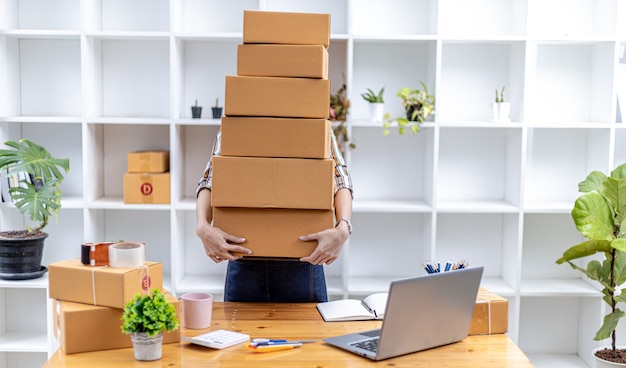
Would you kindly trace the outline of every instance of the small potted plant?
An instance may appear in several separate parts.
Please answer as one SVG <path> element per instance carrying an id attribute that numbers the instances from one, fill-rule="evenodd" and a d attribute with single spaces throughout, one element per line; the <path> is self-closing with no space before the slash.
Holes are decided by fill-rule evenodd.
<path id="1" fill-rule="evenodd" d="M 202 106 L 200 106 L 198 105 L 198 101 L 196 98 L 195 103 L 192 107 L 191 105 L 192 117 L 194 119 L 199 119 L 201 118 L 202 110 Z"/>
<path id="2" fill-rule="evenodd" d="M 220 119 L 222 115 L 222 107 L 219 106 L 219 98 L 216 98 L 215 105 L 216 106 L 212 107 L 212 115 L 213 119 Z"/>
<path id="3" fill-rule="evenodd" d="M 384 98 L 383 96 L 385 87 L 383 86 L 378 93 L 373 92 L 370 88 L 367 88 L 366 92 L 362 93 L 361 96 L 365 101 L 369 102 L 370 119 L 375 122 L 382 122 L 384 117 Z"/>
<path id="4" fill-rule="evenodd" d="M 577 229 L 587 240 L 568 248 L 556 262 L 558 264 L 567 263 L 576 270 L 580 271 L 590 279 L 598 282 L 602 288 L 603 299 L 607 304 L 610 310 L 604 318 L 604 322 L 593 339 L 599 341 L 611 338 L 611 346 L 597 349 L 593 352 L 598 367 L 607 366 L 606 361 L 621 363 L 626 363 L 626 349 L 616 348 L 616 328 L 619 321 L 626 313 L 618 308 L 618 302 L 626 302 L 626 293 L 622 291 L 621 286 L 626 280 L 626 228 L 621 230 L 621 226 L 626 226 L 626 164 L 622 164 L 612 171 L 608 177 L 600 171 L 593 171 L 577 186 L 582 194 L 576 200 L 571 215 Z M 581 267 L 571 261 L 593 255 L 598 255 L 602 258 L 590 260 L 585 267 Z"/>
<path id="5" fill-rule="evenodd" d="M 341 152 L 345 154 L 345 146 L 346 144 L 353 149 L 357 147 L 350 139 L 346 124 L 347 116 L 348 116 L 351 103 L 350 102 L 346 95 L 346 86 L 344 83 L 341 88 L 338 89 L 336 93 L 330 95 L 329 117 L 333 124 L 333 131 L 336 137 Z"/>
<path id="6" fill-rule="evenodd" d="M 414 134 L 419 132 L 420 125 L 435 113 L 435 96 L 429 93 L 426 85 L 420 81 L 422 89 L 417 88 L 413 89 L 406 87 L 399 90 L 396 95 L 401 99 L 405 114 L 397 118 L 392 118 L 390 114 L 385 114 L 383 124 L 383 134 L 387 135 L 391 134 L 389 129 L 395 122 L 398 126 L 398 134 L 403 135 L 408 128 Z"/>
<path id="7" fill-rule="evenodd" d="M 499 92 L 498 89 L 495 89 L 495 100 L 492 104 L 492 120 L 498 122 L 510 122 L 510 111 L 511 107 L 510 102 L 505 102 L 504 94 L 505 86 L 502 86 Z"/>
<path id="8" fill-rule="evenodd" d="M 6 173 L 5 182 L 8 186 L 8 178 L 17 178 L 8 190 L 14 204 L 18 211 L 36 224 L 25 229 L 0 232 L 0 278 L 16 280 L 31 279 L 41 277 L 46 270 L 41 264 L 44 242 L 48 234 L 42 231 L 52 215 L 58 222 L 58 213 L 61 207 L 61 200 L 62 196 L 60 188 L 65 174 L 69 173 L 69 159 L 56 159 L 43 147 L 25 138 L 18 141 L 9 140 L 4 144 L 12 149 L 0 149 L 0 170 Z"/>
<path id="9" fill-rule="evenodd" d="M 152 289 L 148 294 L 143 296 L 138 293 L 125 305 L 123 310 L 121 330 L 124 334 L 130 334 L 134 350 L 134 356 L 136 360 L 144 361 L 159 360 L 162 356 L 162 352 L 163 332 L 176 330 L 179 326 L 179 322 L 176 316 L 176 311 L 174 305 L 166 299 L 165 295 L 159 289 Z"/>

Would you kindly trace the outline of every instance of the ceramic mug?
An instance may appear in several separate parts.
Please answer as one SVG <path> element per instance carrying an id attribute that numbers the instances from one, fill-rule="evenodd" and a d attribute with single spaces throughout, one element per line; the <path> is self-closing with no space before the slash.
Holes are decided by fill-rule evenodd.
<path id="1" fill-rule="evenodd" d="M 195 329 L 202 329 L 207 328 L 211 325 L 213 297 L 211 294 L 203 293 L 197 292 L 199 293 L 187 293 L 181 296 L 182 324 L 184 328 Z"/>

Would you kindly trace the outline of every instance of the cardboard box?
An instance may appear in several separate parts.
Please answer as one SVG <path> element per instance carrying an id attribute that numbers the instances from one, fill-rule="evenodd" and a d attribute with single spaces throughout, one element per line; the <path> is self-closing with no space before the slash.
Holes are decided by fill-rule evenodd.
<path id="1" fill-rule="evenodd" d="M 334 161 L 330 159 L 321 160 L 311 159 L 236 157 L 213 156 L 213 173 L 211 197 L 212 206 L 219 207 L 283 208 L 312 209 L 332 209 L 334 197 Z"/>
<path id="2" fill-rule="evenodd" d="M 122 309 L 127 302 L 133 298 L 136 293 L 144 292 L 152 288 L 163 289 L 162 264 L 157 262 L 146 262 L 144 267 L 132 268 L 95 267 L 83 265 L 79 259 L 71 259 L 48 264 L 49 288 L 49 297 L 53 299 Z"/>
<path id="3" fill-rule="evenodd" d="M 234 116 L 275 117 L 315 118 L 326 119 L 329 113 L 330 99 L 330 81 L 326 79 L 267 77 L 226 76 L 225 91 L 225 116 Z"/>
<path id="4" fill-rule="evenodd" d="M 240 156 L 286 158 L 306 158 L 321 159 L 330 158 L 330 137 L 332 126 L 330 121 L 323 119 L 256 118 L 237 117 L 224 117 L 221 121 L 221 156 Z"/>
<path id="5" fill-rule="evenodd" d="M 328 78 L 328 51 L 323 45 L 282 45 L 260 44 L 238 44 L 237 70 L 237 74 L 241 76 L 289 77 L 320 78 Z"/>
<path id="6" fill-rule="evenodd" d="M 506 333 L 508 330 L 508 300 L 484 288 L 480 288 L 478 294 L 469 334 L 474 335 L 495 334 Z"/>
<path id="7" fill-rule="evenodd" d="M 330 14 L 306 13 L 278 12 L 244 10 L 243 29 L 243 43 L 250 43 L 301 44 L 323 45 L 328 47 L 330 42 Z"/>
<path id="8" fill-rule="evenodd" d="M 129 204 L 170 204 L 170 172 L 165 173 L 124 173 L 124 203 Z"/>
<path id="9" fill-rule="evenodd" d="M 231 234 L 247 239 L 242 245 L 252 250 L 253 254 L 245 257 L 272 257 L 299 258 L 310 255 L 318 245 L 316 241 L 308 242 L 300 241 L 299 236 L 335 227 L 334 210 L 270 209 L 248 208 L 225 208 L 213 207 L 213 225 Z"/>
<path id="10" fill-rule="evenodd" d="M 133 173 L 160 173 L 169 171 L 169 151 L 137 151 L 128 153 L 127 157 L 128 165 L 128 172 Z"/>
<path id="11" fill-rule="evenodd" d="M 123 309 L 99 306 L 58 300 L 53 300 L 53 312 L 54 334 L 62 350 L 67 354 L 115 349 L 132 347 L 130 335 L 123 334 L 120 328 Z M 164 344 L 181 342 L 181 328 L 170 332 L 164 332 L 163 339 Z M 178 319 L 181 320 L 180 300 L 166 292 L 166 298 L 174 305 Z"/>

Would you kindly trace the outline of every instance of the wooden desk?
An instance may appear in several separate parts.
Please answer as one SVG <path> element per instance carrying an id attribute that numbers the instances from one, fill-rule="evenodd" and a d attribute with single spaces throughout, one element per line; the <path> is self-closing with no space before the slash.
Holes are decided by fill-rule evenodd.
<path id="1" fill-rule="evenodd" d="M 43 367 L 48 368 L 73 367 L 78 368 L 101 367 L 177 367 L 311 367 L 319 368 L 338 367 L 444 367 L 533 367 L 530 361 L 516 345 L 505 335 L 471 336 L 458 343 L 386 360 L 375 362 L 327 345 L 320 339 L 350 332 L 380 328 L 381 321 L 324 322 L 313 304 L 224 303 L 215 301 L 211 327 L 205 330 L 183 330 L 183 334 L 191 336 L 221 328 L 247 333 L 253 338 L 319 339 L 317 343 L 309 343 L 295 349 L 265 353 L 249 352 L 243 343 L 220 351 L 183 342 L 163 345 L 163 359 L 151 362 L 139 362 L 134 359 L 132 348 L 66 355 L 59 349 Z"/>

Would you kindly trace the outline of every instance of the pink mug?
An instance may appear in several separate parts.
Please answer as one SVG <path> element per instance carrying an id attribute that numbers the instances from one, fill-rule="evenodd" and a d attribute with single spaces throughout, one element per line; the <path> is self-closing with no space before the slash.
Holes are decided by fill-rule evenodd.
<path id="1" fill-rule="evenodd" d="M 211 326 L 212 312 L 213 296 L 211 294 L 203 293 L 188 293 L 181 296 L 182 322 L 183 327 L 191 329 L 203 329 Z"/>

